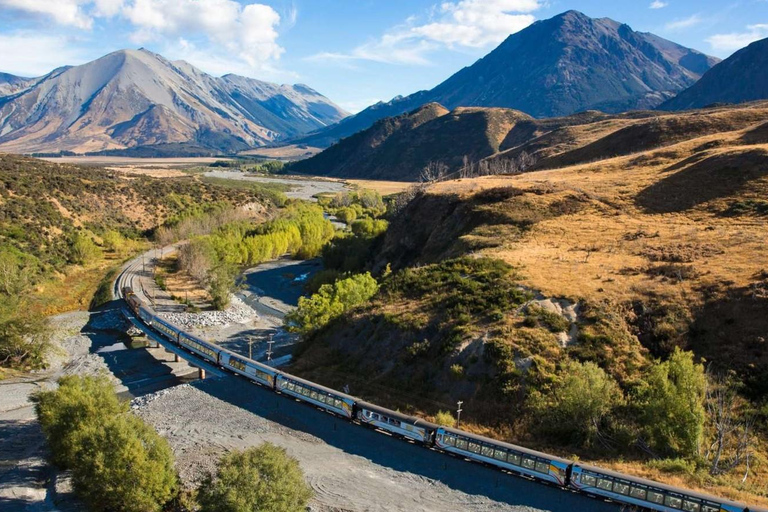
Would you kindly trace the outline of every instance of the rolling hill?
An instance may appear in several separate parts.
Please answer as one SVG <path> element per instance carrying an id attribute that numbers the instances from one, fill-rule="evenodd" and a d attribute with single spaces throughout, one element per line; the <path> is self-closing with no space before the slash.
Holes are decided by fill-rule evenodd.
<path id="1" fill-rule="evenodd" d="M 177 147 L 174 152 L 183 153 L 186 146 L 194 151 L 231 152 L 262 145 L 330 125 L 345 117 L 346 113 L 323 96 L 305 85 L 277 85 L 234 75 L 213 77 L 182 61 L 172 62 L 154 53 L 142 49 L 118 51 L 86 64 L 57 70 L 16 91 L 0 97 L 0 151 L 19 153 L 36 153 L 66 151 L 82 153 L 139 148 L 156 148 L 160 152 L 166 146 Z"/>
<path id="2" fill-rule="evenodd" d="M 758 100 L 768 99 L 768 75 L 765 71 L 768 65 L 768 38 L 753 43 L 739 51 L 710 70 L 696 83 L 659 107 L 665 110 L 680 110 L 700 108 L 717 103 L 740 103 Z"/>
<path id="3" fill-rule="evenodd" d="M 472 65 L 461 70 L 433 89 L 394 99 L 387 103 L 379 103 L 334 125 L 299 139 L 302 143 L 315 146 L 325 146 L 369 127 L 377 120 L 411 111 L 427 103 L 436 102 L 451 110 L 457 107 L 498 107 L 520 110 L 538 118 L 569 115 L 576 112 L 593 109 L 615 113 L 634 109 L 653 108 L 694 83 L 719 60 L 648 33 L 635 32 L 627 25 L 606 18 L 594 19 L 575 11 L 569 11 L 550 19 L 540 21 L 511 36 L 489 54 Z"/>

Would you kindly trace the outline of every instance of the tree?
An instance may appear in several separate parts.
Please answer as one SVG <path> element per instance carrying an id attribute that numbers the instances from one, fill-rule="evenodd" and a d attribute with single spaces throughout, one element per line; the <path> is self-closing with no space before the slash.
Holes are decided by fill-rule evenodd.
<path id="1" fill-rule="evenodd" d="M 746 462 L 745 480 L 748 476 L 752 445 L 752 434 L 754 418 L 742 410 L 742 401 L 738 394 L 738 385 L 730 378 L 719 375 L 707 374 L 706 407 L 708 414 L 708 419 L 711 426 L 712 438 L 705 457 L 710 463 L 710 474 L 717 475 L 727 472 Z"/>
<path id="2" fill-rule="evenodd" d="M 123 512 L 156 512 L 176 494 L 177 480 L 173 465 L 173 457 L 168 443 L 139 419 L 128 412 L 128 404 L 118 399 L 110 379 L 103 375 L 98 377 L 67 376 L 60 379 L 58 390 L 38 392 L 33 398 L 37 415 L 56 464 L 72 470 L 75 490 L 91 510 Z"/>
<path id="3" fill-rule="evenodd" d="M 529 398 L 529 404 L 533 409 L 537 423 L 537 427 L 549 435 L 580 445 L 589 446 L 599 439 L 606 420 L 615 408 L 623 402 L 623 394 L 614 379 L 593 362 L 583 363 L 571 360 L 562 368 L 552 386 L 543 393 L 534 390 Z"/>
<path id="4" fill-rule="evenodd" d="M 127 403 L 121 403 L 115 394 L 112 383 L 105 375 L 96 377 L 65 376 L 58 380 L 59 387 L 54 391 L 42 391 L 33 396 L 37 416 L 52 453 L 55 464 L 63 468 L 73 468 L 78 459 L 79 453 L 83 446 L 82 437 L 85 430 L 91 425 L 101 425 L 110 417 L 128 411 Z"/>
<path id="5" fill-rule="evenodd" d="M 228 454 L 219 461 L 216 474 L 210 474 L 198 490 L 198 499 L 203 512 L 296 512 L 305 510 L 313 492 L 304 479 L 304 475 L 297 460 L 287 455 L 286 450 L 266 442 L 259 447 Z"/>
<path id="6" fill-rule="evenodd" d="M 78 495 L 93 511 L 146 512 L 160 511 L 176 494 L 177 482 L 172 453 L 167 441 L 138 417 L 127 413 L 109 417 L 103 424 L 88 424 L 81 438 L 82 445 L 79 462 L 73 467 L 73 484 Z"/>
<path id="7" fill-rule="evenodd" d="M 692 457 L 698 453 L 703 434 L 705 418 L 704 402 L 705 398 L 706 380 L 703 365 L 695 363 L 691 352 L 684 352 L 677 347 L 669 360 L 655 364 L 651 368 L 645 380 L 645 385 L 641 392 L 641 421 L 645 437 L 644 441 L 655 453 L 670 456 Z"/>
<path id="8" fill-rule="evenodd" d="M 70 240 L 70 254 L 69 258 L 72 263 L 76 264 L 85 265 L 94 261 L 101 257 L 102 253 L 101 249 L 96 245 L 92 238 L 83 233 L 78 233 Z"/>
<path id="9" fill-rule="evenodd" d="M 331 284 L 322 285 L 317 293 L 309 297 L 300 297 L 298 308 L 286 316 L 286 322 L 290 329 L 306 334 L 324 327 L 332 320 L 352 308 L 368 301 L 378 292 L 379 286 L 377 282 L 367 271 L 365 274 L 358 274 L 348 278 L 339 280 Z"/>
<path id="10" fill-rule="evenodd" d="M 23 303 L 14 297 L 6 297 L 0 296 L 0 301 L 4 301 L 0 308 L 0 366 L 25 367 L 31 369 L 42 368 L 45 364 L 45 356 L 50 345 L 50 332 L 47 320 L 43 315 L 31 312 L 23 307 Z"/>

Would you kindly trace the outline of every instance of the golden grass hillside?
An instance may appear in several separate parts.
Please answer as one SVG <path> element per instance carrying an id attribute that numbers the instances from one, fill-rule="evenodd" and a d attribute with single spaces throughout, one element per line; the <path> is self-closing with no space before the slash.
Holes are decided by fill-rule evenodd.
<path id="1" fill-rule="evenodd" d="M 352 391 L 394 407 L 431 417 L 463 399 L 468 427 L 513 441 L 669 482 L 754 503 L 767 504 L 768 450 L 764 437 L 768 423 L 768 134 L 768 104 L 758 104 L 677 114 L 585 115 L 582 124 L 557 128 L 553 120 L 542 122 L 537 170 L 514 176 L 491 176 L 432 184 L 394 217 L 368 268 L 377 274 L 395 273 L 383 280 L 382 291 L 368 307 L 358 309 L 309 338 L 298 355 L 293 371 L 331 385 L 351 385 Z M 673 462 L 657 465 L 630 442 L 619 451 L 619 438 L 588 448 L 541 439 L 527 410 L 530 390 L 545 389 L 567 361 L 594 361 L 632 397 L 651 364 L 667 358 L 678 347 L 691 352 L 713 372 L 733 374 L 741 383 L 742 411 L 757 418 L 749 477 L 743 484 L 744 466 L 714 477 L 706 469 L 682 470 Z M 557 315 L 542 313 L 535 305 L 553 307 Z M 711 424 L 706 423 L 704 437 L 709 440 Z"/>

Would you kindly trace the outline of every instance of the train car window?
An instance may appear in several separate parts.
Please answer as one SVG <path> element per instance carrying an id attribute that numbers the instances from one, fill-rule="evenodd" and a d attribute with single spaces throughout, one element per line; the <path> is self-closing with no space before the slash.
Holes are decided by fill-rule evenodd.
<path id="1" fill-rule="evenodd" d="M 527 458 L 523 458 L 522 462 L 522 466 L 525 468 L 530 469 L 534 469 L 535 467 L 535 461 L 531 459 Z"/>
<path id="2" fill-rule="evenodd" d="M 318 394 L 317 400 L 324 404 L 326 403 L 326 396 L 321 394 Z"/>
<path id="3" fill-rule="evenodd" d="M 470 452 L 477 454 L 479 454 L 481 450 L 481 446 L 477 443 L 469 442 L 469 443 L 468 447 Z"/>
<path id="4" fill-rule="evenodd" d="M 515 453 L 509 453 L 508 456 L 508 462 L 509 462 L 514 465 L 519 466 L 521 465 L 521 456 Z"/>
<path id="5" fill-rule="evenodd" d="M 703 505 L 702 508 L 702 512 L 720 512 L 720 508 L 719 506 L 715 507 L 707 505 Z"/>
<path id="6" fill-rule="evenodd" d="M 629 493 L 630 486 L 629 485 L 622 482 L 614 482 L 613 491 L 619 494 L 626 495 Z"/>
<path id="7" fill-rule="evenodd" d="M 535 467 L 536 471 L 546 474 L 549 473 L 549 463 L 543 462 L 536 462 L 536 466 Z"/>
<path id="8" fill-rule="evenodd" d="M 687 512 L 700 512 L 701 509 L 700 504 L 691 501 L 685 500 L 684 500 L 682 509 Z"/>
<path id="9" fill-rule="evenodd" d="M 481 450 L 481 454 L 484 456 L 489 457 L 493 457 L 493 452 L 494 452 L 493 448 L 492 448 L 488 446 L 483 446 Z"/>
<path id="10" fill-rule="evenodd" d="M 336 407 L 340 409 L 343 408 L 343 403 L 341 400 L 335 399 L 334 402 Z"/>
<path id="11" fill-rule="evenodd" d="M 499 450 L 495 450 L 493 455 L 493 459 L 494 458 L 501 461 L 506 461 L 507 457 L 507 455 L 505 451 Z"/>
<path id="12" fill-rule="evenodd" d="M 468 447 L 468 442 L 464 439 L 458 438 L 456 442 L 456 447 L 459 449 L 464 450 L 466 451 Z"/>
<path id="13" fill-rule="evenodd" d="M 445 435 L 443 438 L 444 445 L 445 444 L 449 446 L 455 446 L 456 444 L 456 440 L 457 439 L 452 436 Z"/>
<path id="14" fill-rule="evenodd" d="M 612 491 L 613 486 L 613 482 L 609 480 L 601 478 L 598 478 L 597 485 L 596 487 L 600 489 L 608 491 Z"/>
<path id="15" fill-rule="evenodd" d="M 636 487 L 632 487 L 630 491 L 630 495 L 634 498 L 642 500 L 646 500 L 647 498 L 647 490 Z"/>
<path id="16" fill-rule="evenodd" d="M 596 486 L 597 480 L 596 478 L 590 475 L 585 474 L 581 474 L 581 482 L 587 485 L 592 487 Z"/>
<path id="17" fill-rule="evenodd" d="M 310 398 L 315 399 L 313 400 L 318 400 L 318 393 L 315 391 L 311 391 L 310 394 Z"/>
<path id="18" fill-rule="evenodd" d="M 658 504 L 663 504 L 664 500 L 664 498 L 663 494 L 656 492 L 652 491 L 648 491 L 647 494 L 647 501 Z"/>
<path id="19" fill-rule="evenodd" d="M 672 496 L 667 495 L 665 498 L 665 505 L 672 508 L 681 509 L 682 505 L 682 499 Z"/>

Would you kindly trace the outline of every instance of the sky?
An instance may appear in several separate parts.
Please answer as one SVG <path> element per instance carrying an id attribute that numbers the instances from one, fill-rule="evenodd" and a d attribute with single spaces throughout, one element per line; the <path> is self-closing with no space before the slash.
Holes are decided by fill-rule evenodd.
<path id="1" fill-rule="evenodd" d="M 213 75 L 233 73 L 274 82 L 307 84 L 352 113 L 376 102 L 431 88 L 488 53 L 510 35 L 537 21 L 574 8 L 592 17 L 610 17 L 640 31 L 650 32 L 722 59 L 757 39 L 768 37 L 768 0 L 315 0 L 0 0 L 0 71 L 23 76 L 40 76 L 59 66 L 82 64 L 119 49 L 144 47 L 173 60 L 182 59 Z"/>

